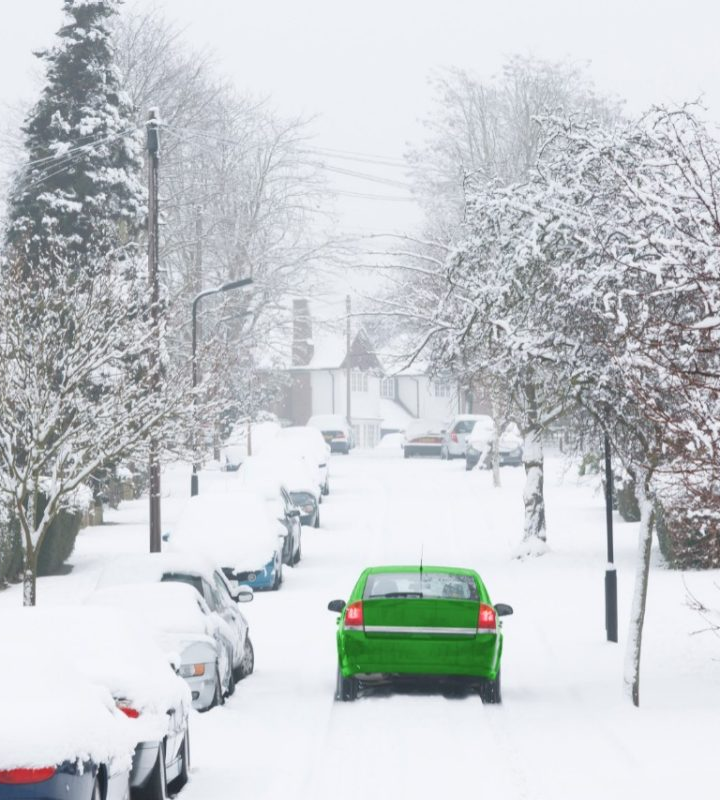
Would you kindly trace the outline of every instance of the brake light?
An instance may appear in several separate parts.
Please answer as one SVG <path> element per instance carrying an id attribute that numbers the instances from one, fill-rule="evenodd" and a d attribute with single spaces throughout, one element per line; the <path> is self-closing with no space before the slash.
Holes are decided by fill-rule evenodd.
<path id="1" fill-rule="evenodd" d="M 458 438 L 457 434 L 453 432 L 454 433 L 451 433 L 450 437 L 453 442 L 456 443 L 458 442 Z"/>
<path id="2" fill-rule="evenodd" d="M 496 613 L 493 607 L 485 604 L 480 604 L 478 618 L 478 630 L 493 631 L 496 629 Z"/>
<path id="3" fill-rule="evenodd" d="M 140 716 L 140 712 L 136 709 L 130 706 L 121 703 L 117 703 L 118 709 L 128 717 L 134 719 L 138 718 Z"/>
<path id="4" fill-rule="evenodd" d="M 344 626 L 345 630 L 363 630 L 363 606 L 362 601 L 356 601 L 345 608 Z"/>
<path id="5" fill-rule="evenodd" d="M 48 780 L 54 776 L 56 772 L 56 768 L 52 767 L 29 769 L 24 768 L 9 770 L 0 770 L 0 784 L 9 784 L 14 785 L 39 783 Z"/>

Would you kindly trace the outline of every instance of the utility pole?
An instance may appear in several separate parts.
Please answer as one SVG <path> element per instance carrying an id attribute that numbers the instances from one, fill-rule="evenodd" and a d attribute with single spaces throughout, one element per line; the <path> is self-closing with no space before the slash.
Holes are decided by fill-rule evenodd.
<path id="1" fill-rule="evenodd" d="M 346 416 L 348 425 L 352 428 L 352 422 L 351 389 L 352 385 L 351 380 L 351 371 L 352 367 L 351 348 L 352 343 L 351 336 L 351 298 L 349 294 L 346 297 Z"/>
<path id="2" fill-rule="evenodd" d="M 148 180 L 148 271 L 151 305 L 151 321 L 156 340 L 155 345 L 150 354 L 151 390 L 158 395 L 160 390 L 160 299 L 159 276 L 158 195 L 159 143 L 159 122 L 156 109 L 151 109 L 148 115 L 147 128 Z M 149 464 L 150 545 L 150 552 L 161 552 L 160 462 L 158 438 L 154 433 L 150 441 Z"/>

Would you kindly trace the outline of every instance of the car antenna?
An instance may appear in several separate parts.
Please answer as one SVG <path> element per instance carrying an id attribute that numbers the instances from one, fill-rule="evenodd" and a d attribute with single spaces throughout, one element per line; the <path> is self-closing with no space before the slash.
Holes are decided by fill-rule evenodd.
<path id="1" fill-rule="evenodd" d="M 423 565 L 423 550 L 424 546 L 425 545 L 421 544 L 421 550 L 420 561 L 419 570 L 421 579 L 422 581 Z"/>

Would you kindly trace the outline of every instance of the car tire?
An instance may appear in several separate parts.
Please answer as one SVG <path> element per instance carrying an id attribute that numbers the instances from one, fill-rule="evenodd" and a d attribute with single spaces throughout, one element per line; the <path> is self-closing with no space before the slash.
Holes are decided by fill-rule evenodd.
<path id="1" fill-rule="evenodd" d="M 165 747 L 164 742 L 160 741 L 158 748 L 158 753 L 156 762 L 146 783 L 134 796 L 139 800 L 167 800 L 168 796 L 168 787 L 166 779 L 165 758 Z"/>
<path id="2" fill-rule="evenodd" d="M 225 697 L 229 698 L 235 693 L 236 685 L 234 672 L 231 668 L 229 676 L 227 691 Z"/>
<path id="3" fill-rule="evenodd" d="M 314 524 L 313 527 L 315 528 L 319 528 L 320 526 L 320 517 L 319 510 L 318 510 L 315 516 Z"/>
<path id="4" fill-rule="evenodd" d="M 102 800 L 102 791 L 99 779 L 96 777 L 93 787 L 91 795 L 91 800 Z"/>
<path id="5" fill-rule="evenodd" d="M 501 676 L 499 669 L 495 680 L 488 680 L 483 683 L 480 690 L 481 699 L 484 704 L 499 704 L 502 702 L 501 691 Z"/>
<path id="6" fill-rule="evenodd" d="M 214 691 L 213 699 L 209 707 L 210 708 L 221 706 L 224 704 L 225 700 L 222 689 L 222 685 L 218 667 L 216 664 Z"/>
<path id="7" fill-rule="evenodd" d="M 358 697 L 359 682 L 355 677 L 344 677 L 338 664 L 335 699 L 341 702 L 352 702 Z"/>
<path id="8" fill-rule="evenodd" d="M 171 794 L 176 794 L 188 783 L 190 768 L 190 748 L 189 729 L 186 728 L 185 734 L 182 741 L 180 749 L 181 765 L 180 773 L 168 786 Z"/>
<path id="9" fill-rule="evenodd" d="M 294 566 L 298 564 L 301 560 L 302 556 L 302 541 L 300 536 L 298 543 L 298 547 L 297 552 L 293 555 L 292 564 Z"/>
<path id="10" fill-rule="evenodd" d="M 274 591 L 278 591 L 282 582 L 282 571 L 281 567 L 276 570 L 275 578 L 271 589 Z"/>
<path id="11" fill-rule="evenodd" d="M 327 479 L 322 489 L 322 495 L 327 496 L 330 494 L 329 480 L 328 482 Z"/>
<path id="12" fill-rule="evenodd" d="M 471 463 L 467 458 L 465 464 L 465 469 L 466 471 L 470 471 L 473 469 L 473 465 Z"/>
<path id="13" fill-rule="evenodd" d="M 404 458 L 406 459 L 410 458 L 410 455 L 407 449 L 404 449 Z"/>
<path id="14" fill-rule="evenodd" d="M 449 453 L 446 447 L 441 447 L 440 454 L 440 459 L 443 460 L 449 460 Z"/>
<path id="15" fill-rule="evenodd" d="M 241 680 L 249 676 L 254 670 L 254 649 L 249 634 L 246 637 L 243 655 L 237 671 L 237 680 Z"/>

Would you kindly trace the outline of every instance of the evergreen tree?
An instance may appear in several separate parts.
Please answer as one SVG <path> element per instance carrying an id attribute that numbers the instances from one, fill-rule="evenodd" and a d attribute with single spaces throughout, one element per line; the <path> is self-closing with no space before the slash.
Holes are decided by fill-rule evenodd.
<path id="1" fill-rule="evenodd" d="M 47 259 L 62 258 L 90 269 L 106 255 L 131 243 L 136 238 L 144 209 L 144 195 L 139 178 L 141 167 L 141 144 L 129 98 L 121 91 L 109 25 L 122 0 L 63 0 L 67 19 L 57 34 L 58 42 L 54 48 L 37 54 L 46 64 L 47 84 L 23 126 L 28 162 L 17 176 L 11 191 L 7 243 L 23 254 L 31 270 Z"/>

